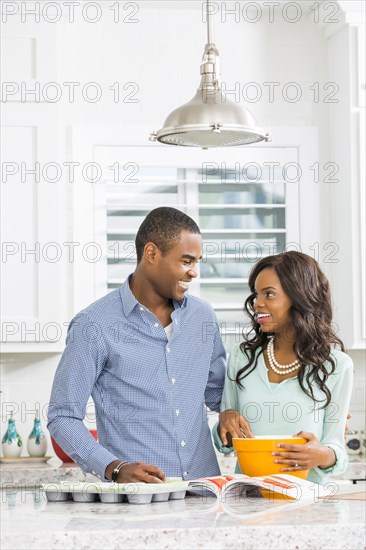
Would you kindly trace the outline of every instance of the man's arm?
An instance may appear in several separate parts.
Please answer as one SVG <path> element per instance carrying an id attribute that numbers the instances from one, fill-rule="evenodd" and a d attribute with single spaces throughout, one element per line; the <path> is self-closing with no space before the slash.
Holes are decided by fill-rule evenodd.
<path id="1" fill-rule="evenodd" d="M 215 321 L 215 331 L 212 356 L 211 357 L 211 362 L 209 375 L 205 393 L 205 402 L 208 408 L 213 411 L 218 412 L 220 411 L 220 407 L 225 379 L 226 365 L 226 353 L 222 341 L 217 320 Z"/>
<path id="2" fill-rule="evenodd" d="M 100 327 L 91 321 L 86 314 L 82 313 L 74 318 L 69 327 L 65 349 L 56 372 L 53 384 L 48 414 L 48 428 L 52 436 L 62 448 L 84 471 L 93 473 L 104 481 L 106 467 L 118 458 L 96 442 L 83 423 L 87 404 L 96 381 L 102 370 L 106 360 L 106 350 L 103 336 Z"/>
<path id="3" fill-rule="evenodd" d="M 101 328 L 91 321 L 86 314 L 79 314 L 70 325 L 68 333 L 66 347 L 56 372 L 52 390 L 48 414 L 48 428 L 52 436 L 66 453 L 86 472 L 91 472 L 102 480 L 111 480 L 113 471 L 122 461 L 97 442 L 83 423 L 87 404 L 95 384 L 103 368 L 107 358 L 107 352 Z M 165 480 L 165 475 L 159 467 L 143 463 L 136 462 L 126 464 L 119 470 L 116 482 L 136 482 L 157 483 Z"/>

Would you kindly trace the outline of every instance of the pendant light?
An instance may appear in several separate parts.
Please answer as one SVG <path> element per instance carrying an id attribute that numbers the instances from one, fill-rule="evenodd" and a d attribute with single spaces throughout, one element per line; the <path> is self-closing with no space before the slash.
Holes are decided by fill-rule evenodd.
<path id="1" fill-rule="evenodd" d="M 256 126 L 256 121 L 250 112 L 234 102 L 226 98 L 221 89 L 220 82 L 220 74 L 219 53 L 211 38 L 212 15 L 209 9 L 209 0 L 206 1 L 207 39 L 201 65 L 201 82 L 196 94 L 192 100 L 171 112 L 166 119 L 162 128 L 157 132 L 153 132 L 150 136 L 150 140 L 170 145 L 208 148 L 245 145 L 265 141 L 271 141 L 269 134 L 262 129 Z"/>

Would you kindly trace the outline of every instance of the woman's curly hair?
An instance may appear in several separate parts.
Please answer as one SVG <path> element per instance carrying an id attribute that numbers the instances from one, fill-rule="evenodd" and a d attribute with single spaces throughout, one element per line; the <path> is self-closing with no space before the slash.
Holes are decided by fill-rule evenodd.
<path id="1" fill-rule="evenodd" d="M 331 402 L 331 393 L 326 384 L 328 378 L 335 370 L 335 362 L 331 354 L 331 345 L 338 345 L 343 352 L 345 347 L 342 342 L 337 336 L 332 326 L 332 308 L 329 284 L 328 280 L 316 261 L 308 255 L 294 251 L 290 251 L 261 259 L 251 270 L 249 278 L 249 286 L 251 293 L 244 303 L 244 310 L 251 320 L 251 329 L 248 334 L 243 331 L 244 340 L 240 345 L 241 350 L 248 360 L 247 364 L 237 372 L 236 381 L 243 388 L 241 381 L 256 368 L 259 356 L 266 348 L 268 339 L 267 333 L 263 333 L 255 315 L 254 304 L 256 298 L 255 287 L 256 278 L 261 271 L 267 268 L 274 270 L 280 280 L 283 290 L 291 301 L 290 314 L 292 323 L 296 336 L 294 351 L 300 362 L 300 366 L 297 376 L 300 386 L 305 393 L 315 401 L 326 401 L 324 408 Z M 314 381 L 325 395 L 325 399 L 319 400 L 315 398 L 313 388 Z M 325 362 L 330 362 L 331 368 L 325 366 Z M 311 367 L 304 373 L 307 365 Z"/>

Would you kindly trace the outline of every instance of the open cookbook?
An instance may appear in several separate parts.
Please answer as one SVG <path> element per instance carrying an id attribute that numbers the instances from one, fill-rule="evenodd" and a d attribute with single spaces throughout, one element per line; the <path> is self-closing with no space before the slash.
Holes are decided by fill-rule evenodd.
<path id="1" fill-rule="evenodd" d="M 251 497 L 263 497 L 271 499 L 282 499 L 290 501 L 296 501 L 303 500 L 316 502 L 321 498 L 336 495 L 338 488 L 336 483 L 330 483 L 324 486 L 300 478 L 295 476 L 284 474 L 274 474 L 269 476 L 251 477 L 242 474 L 238 474 L 233 476 L 226 475 L 209 478 L 203 478 L 189 481 L 188 486 L 188 490 L 202 495 L 208 493 L 215 495 L 223 501 L 228 497 L 242 498 Z"/>

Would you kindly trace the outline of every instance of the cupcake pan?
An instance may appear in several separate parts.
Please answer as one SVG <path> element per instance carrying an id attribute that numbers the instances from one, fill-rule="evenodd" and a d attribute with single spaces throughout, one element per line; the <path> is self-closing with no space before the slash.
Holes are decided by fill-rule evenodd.
<path id="1" fill-rule="evenodd" d="M 72 492 L 72 498 L 74 502 L 92 502 L 96 501 L 97 495 L 96 493 L 82 492 Z"/>
<path id="2" fill-rule="evenodd" d="M 169 500 L 170 496 L 171 493 L 162 493 L 158 494 L 154 494 L 152 498 L 152 502 L 165 502 Z"/>
<path id="3" fill-rule="evenodd" d="M 100 501 L 103 503 L 119 503 L 123 502 L 124 498 L 124 494 L 108 493 L 104 492 L 99 494 Z"/>
<path id="4" fill-rule="evenodd" d="M 59 482 L 60 483 L 44 484 L 42 486 L 48 502 L 64 502 L 70 500 L 80 503 L 87 503 L 94 502 L 99 500 L 103 503 L 118 503 L 127 502 L 131 504 L 146 504 L 158 502 L 165 502 L 169 500 L 181 500 L 185 498 L 188 482 L 181 482 L 167 483 L 163 485 L 159 484 L 152 484 L 132 483 L 128 484 L 94 483 L 77 482 L 79 483 Z"/>
<path id="5" fill-rule="evenodd" d="M 145 494 L 139 493 L 141 494 L 135 494 L 127 495 L 128 502 L 131 504 L 149 504 L 151 503 L 153 498 L 153 494 Z"/>
<path id="6" fill-rule="evenodd" d="M 170 492 L 169 500 L 179 500 L 184 499 L 186 495 L 186 491 L 175 491 L 171 493 Z"/>
<path id="7" fill-rule="evenodd" d="M 65 501 L 69 500 L 69 493 L 65 492 L 55 491 L 48 491 L 46 492 L 47 500 L 53 502 L 58 502 Z"/>

